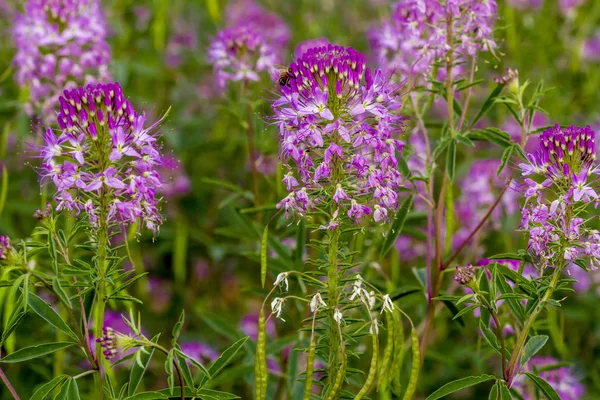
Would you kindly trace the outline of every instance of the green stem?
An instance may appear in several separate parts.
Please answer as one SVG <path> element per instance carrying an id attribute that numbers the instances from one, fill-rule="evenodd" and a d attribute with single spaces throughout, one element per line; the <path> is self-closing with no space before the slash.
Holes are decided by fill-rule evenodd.
<path id="1" fill-rule="evenodd" d="M 98 247 L 96 256 L 98 269 L 98 276 L 94 314 L 94 334 L 95 338 L 99 338 L 103 336 L 104 315 L 106 302 L 106 264 L 108 240 L 107 214 L 106 195 L 105 190 L 102 189 L 100 197 L 99 227 L 97 233 L 97 243 Z M 103 349 L 100 343 L 96 343 L 96 349 L 95 353 L 98 364 L 98 380 L 95 379 L 97 395 L 99 399 L 104 399 L 102 370 L 105 365 L 102 355 Z"/>
<path id="2" fill-rule="evenodd" d="M 552 276 L 550 284 L 544 295 L 530 316 L 528 317 L 518 338 L 516 346 L 511 356 L 508 367 L 505 374 L 509 388 L 510 388 L 512 382 L 517 371 L 517 364 L 529 333 L 530 329 L 552 295 L 560 279 L 563 267 L 557 267 Z"/>
<path id="3" fill-rule="evenodd" d="M 337 375 L 338 352 L 340 345 L 339 339 L 340 335 L 337 321 L 333 317 L 338 304 L 338 285 L 339 275 L 337 258 L 338 254 L 339 240 L 340 231 L 337 229 L 333 231 L 330 239 L 328 261 L 328 298 L 329 320 L 330 329 L 329 338 L 330 343 L 329 348 L 330 353 L 329 360 L 329 370 L 328 379 L 332 386 Z"/>

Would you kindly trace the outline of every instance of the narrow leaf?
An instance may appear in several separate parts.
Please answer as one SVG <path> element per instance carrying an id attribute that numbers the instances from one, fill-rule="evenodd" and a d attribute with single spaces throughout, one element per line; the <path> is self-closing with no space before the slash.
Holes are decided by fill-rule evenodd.
<path id="1" fill-rule="evenodd" d="M 210 378 L 214 378 L 221 370 L 227 366 L 247 341 L 249 337 L 245 336 L 237 341 L 222 353 L 218 359 L 209 367 L 209 376 L 204 376 L 202 382 L 202 383 L 206 382 Z"/>
<path id="2" fill-rule="evenodd" d="M 480 109 L 471 123 L 471 128 L 487 113 L 494 103 L 496 98 L 500 95 L 504 87 L 505 86 L 501 84 L 497 84 L 496 86 L 488 96 L 482 105 L 481 109 Z"/>
<path id="3" fill-rule="evenodd" d="M 400 207 L 393 222 L 389 232 L 387 234 L 380 252 L 380 255 L 382 258 L 386 256 L 393 247 L 404 226 L 407 216 L 409 212 L 412 207 L 414 195 L 411 194 L 408 198 L 406 198 Z"/>
<path id="4" fill-rule="evenodd" d="M 135 362 L 133 362 L 131 369 L 128 390 L 128 395 L 130 396 L 134 395 L 144 375 L 148 365 L 152 357 L 154 352 L 154 348 L 141 348 L 135 355 Z M 153 343 L 157 343 L 159 335 L 155 335 L 151 340 Z"/>
<path id="5" fill-rule="evenodd" d="M 524 372 L 534 383 L 548 398 L 548 400 L 561 400 L 560 396 L 559 396 L 555 390 L 551 385 L 541 378 L 530 372 Z"/>
<path id="6" fill-rule="evenodd" d="M 459 379 L 452 382 L 445 384 L 425 399 L 428 400 L 434 400 L 439 399 L 447 395 L 458 391 L 471 386 L 497 378 L 491 375 L 483 374 L 479 376 L 471 376 Z"/>
<path id="7" fill-rule="evenodd" d="M 54 390 L 65 381 L 68 377 L 65 375 L 59 375 L 43 385 L 39 387 L 39 388 L 32 396 L 29 400 L 43 400 Z"/>
<path id="8" fill-rule="evenodd" d="M 549 338 L 548 336 L 544 335 L 538 335 L 530 338 L 524 347 L 524 351 L 521 357 L 520 362 L 521 366 L 523 366 L 543 347 Z"/>
<path id="9" fill-rule="evenodd" d="M 75 340 L 78 340 L 77 335 L 69 327 L 64 321 L 60 315 L 47 303 L 35 294 L 31 293 L 28 300 L 29 305 L 33 311 L 50 324 L 61 331 L 65 333 Z"/>
<path id="10" fill-rule="evenodd" d="M 455 177 L 456 165 L 456 142 L 453 138 L 449 144 L 448 150 L 446 158 L 446 170 L 451 182 L 453 182 Z"/>
<path id="11" fill-rule="evenodd" d="M 0 363 L 16 363 L 33 359 L 67 348 L 75 344 L 71 342 L 55 342 L 53 343 L 47 343 L 23 348 L 12 353 L 0 359 Z"/>

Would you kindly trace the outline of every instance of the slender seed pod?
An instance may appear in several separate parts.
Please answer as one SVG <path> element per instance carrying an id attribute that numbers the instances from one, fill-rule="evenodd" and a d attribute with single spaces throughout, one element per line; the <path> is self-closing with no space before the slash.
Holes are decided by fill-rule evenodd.
<path id="1" fill-rule="evenodd" d="M 256 353 L 255 376 L 256 396 L 256 400 L 266 400 L 268 377 L 266 355 L 266 324 L 264 310 L 265 309 L 261 308 L 258 324 L 258 335 Z"/>
<path id="2" fill-rule="evenodd" d="M 347 364 L 347 358 L 344 350 L 342 350 L 341 364 L 336 376 L 335 380 L 330 389 L 326 400 L 334 400 L 337 396 L 338 393 L 342 388 L 345 376 Z"/>
<path id="3" fill-rule="evenodd" d="M 380 389 L 384 392 L 386 392 L 391 377 L 393 372 L 390 366 L 391 361 L 394 350 L 395 329 L 394 328 L 395 323 L 394 318 L 394 313 L 386 313 L 387 328 L 388 332 L 387 339 L 387 344 L 384 352 L 379 374 L 380 377 L 377 389 L 378 392 Z"/>
<path id="4" fill-rule="evenodd" d="M 404 342 L 405 338 L 404 331 L 401 315 L 399 310 L 395 309 L 394 312 L 394 327 L 395 333 L 394 350 L 395 354 L 392 363 L 392 371 L 389 373 L 393 380 L 392 391 L 399 397 L 401 389 L 401 383 L 400 379 L 405 355 L 405 349 Z"/>
<path id="5" fill-rule="evenodd" d="M 416 330 L 413 325 L 411 332 L 412 361 L 411 373 L 408 384 L 403 400 L 411 400 L 417 388 L 417 384 L 420 371 L 420 355 L 419 342 Z"/>
<path id="6" fill-rule="evenodd" d="M 378 337 L 376 333 L 375 327 L 373 327 L 372 342 L 373 340 L 373 354 L 371 362 L 370 369 L 368 373 L 367 378 L 363 386 L 357 395 L 356 394 L 355 400 L 361 400 L 369 391 L 375 379 L 377 372 L 379 349 Z M 376 324 L 373 321 L 372 324 Z"/>
<path id="7" fill-rule="evenodd" d="M 314 364 L 316 344 L 314 329 L 316 314 L 316 312 L 313 317 L 313 323 L 311 336 L 310 341 L 306 367 L 305 389 L 304 393 L 303 400 L 310 400 L 311 395 L 312 391 L 312 381 L 314 369 Z"/>

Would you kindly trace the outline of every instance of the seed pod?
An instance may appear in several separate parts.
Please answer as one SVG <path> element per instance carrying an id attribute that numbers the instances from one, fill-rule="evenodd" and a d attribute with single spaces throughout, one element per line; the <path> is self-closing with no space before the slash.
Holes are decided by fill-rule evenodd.
<path id="1" fill-rule="evenodd" d="M 334 400 L 337 396 L 338 392 L 340 391 L 344 381 L 346 370 L 347 364 L 347 360 L 344 348 L 342 350 L 342 357 L 341 364 L 339 369 L 334 382 L 330 388 L 327 398 L 327 400 Z"/>
<path id="2" fill-rule="evenodd" d="M 411 400 L 416 390 L 419 375 L 420 371 L 420 353 L 418 337 L 416 331 L 414 327 L 412 327 L 411 334 L 412 360 L 412 364 L 411 373 L 406 391 L 403 400 Z"/>
<path id="3" fill-rule="evenodd" d="M 266 355 L 266 322 L 263 308 L 261 308 L 258 324 L 258 335 L 256 352 L 255 371 L 256 400 L 266 400 L 268 377 Z"/>
<path id="4" fill-rule="evenodd" d="M 394 357 L 392 363 L 392 369 L 390 372 L 390 376 L 392 377 L 393 381 L 392 389 L 395 395 L 399 397 L 401 390 L 401 383 L 400 379 L 405 355 L 405 349 L 404 342 L 405 338 L 404 333 L 404 328 L 400 312 L 397 308 L 394 312 L 394 328 L 395 332 L 394 349 Z"/>
<path id="5" fill-rule="evenodd" d="M 311 336 L 308 354 L 307 358 L 306 371 L 305 388 L 303 400 L 309 400 L 312 392 L 312 380 L 314 369 L 314 362 L 316 345 L 316 341 L 314 335 L 314 330 Z"/>
<path id="6" fill-rule="evenodd" d="M 363 386 L 357 395 L 356 394 L 355 400 L 361 400 L 369 391 L 374 381 L 377 372 L 378 358 L 379 348 L 378 337 L 376 333 L 374 327 L 373 330 L 372 338 L 373 344 L 373 354 L 371 362 L 370 369 L 368 373 L 367 378 Z"/>
<path id="7" fill-rule="evenodd" d="M 388 330 L 387 343 L 383 356 L 379 376 L 380 376 L 377 390 L 378 392 L 380 388 L 383 392 L 386 392 L 393 371 L 390 367 L 390 362 L 391 362 L 394 349 L 394 341 L 395 337 L 394 330 L 394 325 L 395 325 L 393 313 L 386 313 L 387 329 Z"/>

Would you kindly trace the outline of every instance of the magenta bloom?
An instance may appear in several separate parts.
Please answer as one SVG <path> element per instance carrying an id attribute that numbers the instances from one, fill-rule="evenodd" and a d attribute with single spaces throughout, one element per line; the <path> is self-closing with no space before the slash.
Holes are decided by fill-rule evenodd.
<path id="1" fill-rule="evenodd" d="M 434 62 L 439 59 L 444 59 L 449 52 L 446 21 L 450 18 L 452 22 L 452 32 L 456 42 L 454 60 L 462 60 L 479 52 L 493 50 L 496 46 L 492 36 L 493 23 L 496 18 L 496 1 L 464 0 L 399 0 L 393 6 L 391 19 L 369 30 L 369 37 L 374 55 L 384 70 L 395 70 L 405 77 L 431 72 Z"/>
<path id="2" fill-rule="evenodd" d="M 119 226 L 140 221 L 149 229 L 156 233 L 162 220 L 158 207 L 157 189 L 161 186 L 161 179 L 156 169 L 163 163 L 157 141 L 158 122 L 144 129 L 146 115 L 137 113 L 123 94 L 119 83 L 89 85 L 66 91 L 59 98 L 60 107 L 57 118 L 60 129 L 55 131 L 48 128 L 43 138 L 43 144 L 35 149 L 42 163 L 39 174 L 43 183 L 52 181 L 56 187 L 57 210 L 68 210 L 77 214 L 84 210 L 92 227 L 97 227 L 101 216 L 99 207 L 100 201 L 108 201 L 108 210 L 104 216 L 109 226 Z"/>
<path id="3" fill-rule="evenodd" d="M 29 112 L 40 111 L 39 116 L 48 123 L 53 117 L 59 94 L 65 89 L 73 89 L 85 84 L 109 80 L 108 67 L 110 59 L 110 48 L 106 41 L 107 31 L 106 21 L 98 0 L 63 1 L 41 0 L 29 0 L 25 5 L 25 14 L 17 14 L 13 30 L 13 37 L 17 50 L 14 62 L 16 69 L 16 79 L 20 86 L 28 86 L 30 93 Z"/>
<path id="4" fill-rule="evenodd" d="M 363 55 L 354 49 L 330 45 L 310 49 L 289 66 L 292 70 L 289 86 L 280 86 L 279 96 L 273 101 L 274 123 L 278 126 L 280 134 L 280 156 L 289 172 L 282 178 L 291 193 L 277 205 L 286 211 L 286 215 L 296 212 L 303 214 L 319 203 L 336 204 L 339 210 L 334 214 L 358 224 L 377 210 L 374 216 L 376 220 L 387 220 L 398 207 L 397 189 L 401 185 L 397 156 L 401 152 L 403 144 L 397 137 L 403 128 L 403 118 L 396 113 L 399 108 L 399 87 L 379 70 L 373 71 L 366 67 Z"/>
<path id="5" fill-rule="evenodd" d="M 260 81 L 260 72 L 273 70 L 277 59 L 272 47 L 267 42 L 262 35 L 257 32 L 255 27 L 249 24 L 244 24 L 222 30 L 212 41 L 208 53 L 208 60 L 213 66 L 217 85 L 222 89 L 226 87 L 228 81 Z"/>
<path id="6" fill-rule="evenodd" d="M 244 24 L 251 26 L 255 32 L 260 33 L 267 43 L 269 43 L 276 54 L 278 58 L 283 58 L 285 49 L 291 37 L 289 28 L 282 18 L 277 15 L 266 10 L 260 5 L 253 0 L 234 0 L 229 1 L 225 12 L 225 19 L 227 27 L 232 27 Z"/>
<path id="7" fill-rule="evenodd" d="M 10 240 L 8 236 L 4 235 L 0 236 L 0 259 L 5 259 L 9 249 L 10 249 Z"/>

